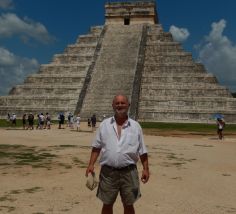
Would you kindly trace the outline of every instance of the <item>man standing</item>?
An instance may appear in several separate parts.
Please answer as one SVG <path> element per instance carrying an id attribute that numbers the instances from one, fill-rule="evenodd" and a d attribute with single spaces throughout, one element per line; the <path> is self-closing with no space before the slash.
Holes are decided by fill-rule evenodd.
<path id="1" fill-rule="evenodd" d="M 90 160 L 86 172 L 86 177 L 90 173 L 94 173 L 94 165 L 100 153 L 101 153 L 101 157 L 100 162 L 101 168 L 99 180 L 99 185 L 97 193 L 97 197 L 102 200 L 103 203 L 102 214 L 113 214 L 113 205 L 117 197 L 118 193 L 120 193 L 124 209 L 124 214 L 135 214 L 133 203 L 141 196 L 140 191 L 138 173 L 136 165 L 139 158 L 140 158 L 143 168 L 141 180 L 145 184 L 149 178 L 149 171 L 147 151 L 143 141 L 142 129 L 138 123 L 128 117 L 128 110 L 130 105 L 127 97 L 121 94 L 114 97 L 112 105 L 114 112 L 114 116 L 106 119 L 101 123 L 96 135 L 96 137 L 92 144 L 92 148 Z"/>

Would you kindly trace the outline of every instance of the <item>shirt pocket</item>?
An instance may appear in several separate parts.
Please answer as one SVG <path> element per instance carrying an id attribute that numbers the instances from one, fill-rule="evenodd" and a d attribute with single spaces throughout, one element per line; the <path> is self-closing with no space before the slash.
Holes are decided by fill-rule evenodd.
<path id="1" fill-rule="evenodd" d="M 126 141 L 127 139 L 127 151 L 134 153 L 136 153 L 139 147 L 139 141 L 138 134 L 128 133 L 127 136 Z"/>

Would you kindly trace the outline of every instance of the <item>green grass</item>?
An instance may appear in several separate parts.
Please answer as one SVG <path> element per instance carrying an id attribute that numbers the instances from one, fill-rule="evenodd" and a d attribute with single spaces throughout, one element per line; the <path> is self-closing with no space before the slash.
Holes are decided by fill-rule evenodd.
<path id="1" fill-rule="evenodd" d="M 216 124 L 212 124 L 188 123 L 169 123 L 151 122 L 142 122 L 140 123 L 143 129 L 154 129 L 166 131 L 172 130 L 178 131 L 197 132 L 215 132 L 217 127 L 216 128 Z M 236 124 L 226 124 L 225 131 L 230 132 L 232 132 L 236 133 Z"/>
<path id="2" fill-rule="evenodd" d="M 51 163 L 52 159 L 56 157 L 56 155 L 46 152 L 36 151 L 38 150 L 34 147 L 28 147 L 21 145 L 16 145 L 0 144 L 0 164 L 1 166 L 18 165 L 30 165 L 33 167 L 49 167 L 48 165 Z"/>

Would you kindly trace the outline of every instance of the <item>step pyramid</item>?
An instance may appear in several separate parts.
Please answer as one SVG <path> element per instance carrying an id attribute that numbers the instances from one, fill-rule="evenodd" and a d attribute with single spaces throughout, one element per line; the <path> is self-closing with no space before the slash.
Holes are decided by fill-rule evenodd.
<path id="1" fill-rule="evenodd" d="M 215 76 L 207 72 L 202 64 L 194 62 L 191 54 L 184 51 L 180 43 L 174 41 L 171 34 L 164 31 L 158 20 L 155 1 L 124 1 L 120 2 L 110 2 L 105 4 L 105 25 L 92 27 L 87 35 L 79 36 L 75 44 L 67 46 L 64 53 L 54 55 L 51 63 L 41 66 L 38 72 L 26 78 L 23 84 L 15 86 L 7 96 L 0 97 L 0 116 L 5 118 L 8 112 L 15 112 L 19 118 L 24 113 L 31 112 L 35 114 L 42 112 L 49 112 L 55 119 L 60 112 L 67 114 L 71 112 L 75 114 L 80 113 L 81 118 L 85 120 L 95 113 L 99 119 L 104 115 L 109 116 L 113 114 L 111 104 L 113 97 L 118 93 L 126 94 L 131 101 L 130 116 L 140 121 L 183 122 L 214 122 L 213 114 L 223 114 L 227 123 L 236 123 L 236 100 L 227 89 L 219 84 Z"/>

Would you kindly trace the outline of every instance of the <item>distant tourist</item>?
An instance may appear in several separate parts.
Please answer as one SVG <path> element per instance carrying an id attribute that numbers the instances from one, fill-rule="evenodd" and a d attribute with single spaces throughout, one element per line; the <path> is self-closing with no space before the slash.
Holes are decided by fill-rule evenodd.
<path id="1" fill-rule="evenodd" d="M 45 127 L 46 129 L 50 129 L 51 127 L 51 118 L 49 113 L 46 113 L 45 122 L 46 126 Z"/>
<path id="2" fill-rule="evenodd" d="M 24 113 L 22 117 L 22 121 L 23 129 L 26 129 L 26 123 L 27 117 L 26 119 L 27 115 Z"/>
<path id="3" fill-rule="evenodd" d="M 76 130 L 79 131 L 80 131 L 80 121 L 81 119 L 79 113 L 76 118 Z"/>
<path id="4" fill-rule="evenodd" d="M 11 118 L 10 113 L 8 113 L 7 116 L 7 121 L 10 122 Z"/>
<path id="5" fill-rule="evenodd" d="M 12 125 L 15 126 L 16 126 L 16 114 L 14 112 L 12 115 L 11 122 L 12 120 Z"/>
<path id="6" fill-rule="evenodd" d="M 34 128 L 34 116 L 31 112 L 28 116 L 28 128 L 27 129 L 33 130 Z"/>
<path id="7" fill-rule="evenodd" d="M 43 113 L 42 112 L 39 116 L 39 129 L 41 129 L 41 131 L 44 127 L 45 117 Z"/>
<path id="8" fill-rule="evenodd" d="M 92 117 L 91 116 L 92 129 L 93 131 L 95 129 L 96 125 L 96 120 L 97 122 L 96 115 L 94 113 Z"/>
<path id="9" fill-rule="evenodd" d="M 224 123 L 223 119 L 219 118 L 217 120 L 217 133 L 220 140 L 222 140 L 224 136 L 223 135 L 223 130 L 225 126 L 225 121 Z"/>
<path id="10" fill-rule="evenodd" d="M 11 125 L 11 117 L 10 113 L 8 113 L 6 118 L 8 125 Z"/>
<path id="11" fill-rule="evenodd" d="M 89 117 L 87 121 L 88 127 L 91 127 L 91 119 Z"/>
<path id="12" fill-rule="evenodd" d="M 64 113 L 61 112 L 58 117 L 59 121 L 59 128 L 58 126 L 59 129 L 64 128 L 64 126 L 63 128 L 65 119 Z"/>

